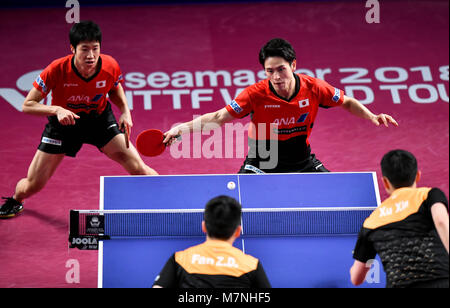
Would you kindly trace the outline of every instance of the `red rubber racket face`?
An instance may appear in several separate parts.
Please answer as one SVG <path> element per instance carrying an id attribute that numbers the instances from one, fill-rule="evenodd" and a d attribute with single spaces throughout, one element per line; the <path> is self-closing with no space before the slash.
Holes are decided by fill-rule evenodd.
<path id="1" fill-rule="evenodd" d="M 164 138 L 162 131 L 155 129 L 150 129 L 144 131 L 139 134 L 136 140 L 136 147 L 139 152 L 143 155 L 152 157 L 153 156 L 157 156 L 163 153 L 166 147 L 163 142 Z"/>

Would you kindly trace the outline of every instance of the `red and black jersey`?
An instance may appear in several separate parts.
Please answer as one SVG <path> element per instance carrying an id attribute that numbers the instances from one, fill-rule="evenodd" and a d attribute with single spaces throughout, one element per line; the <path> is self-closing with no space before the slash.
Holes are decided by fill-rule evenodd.
<path id="1" fill-rule="evenodd" d="M 251 256 L 244 253 L 227 242 L 219 240 L 208 240 L 202 244 L 191 247 L 183 251 L 176 252 L 168 261 L 154 283 L 156 285 L 167 288 L 267 288 L 271 287 L 264 270 L 259 260 Z"/>
<path id="2" fill-rule="evenodd" d="M 249 130 L 249 141 L 277 140 L 280 151 L 280 159 L 290 161 L 302 161 L 309 155 L 309 138 L 319 107 L 329 108 L 342 105 L 344 98 L 344 92 L 322 80 L 301 74 L 294 74 L 296 81 L 296 88 L 293 97 L 287 100 L 278 95 L 268 79 L 259 82 L 243 90 L 226 108 L 231 115 L 237 118 L 242 118 L 251 114 L 251 124 Z M 253 142 L 249 142 L 252 152 L 252 146 Z"/>
<path id="3" fill-rule="evenodd" d="M 52 91 L 52 105 L 60 106 L 75 113 L 96 111 L 99 115 L 105 109 L 107 102 L 107 95 L 109 91 L 116 88 L 123 79 L 118 63 L 110 56 L 102 54 L 99 58 L 98 68 L 95 74 L 91 77 L 87 79 L 81 76 L 74 64 L 74 55 L 69 55 L 54 61 L 43 70 L 32 85 L 41 92 L 45 98 Z"/>
<path id="4" fill-rule="evenodd" d="M 447 198 L 439 188 L 401 188 L 394 191 L 391 196 L 382 203 L 365 221 L 358 237 L 353 256 L 357 260 L 364 263 L 373 258 L 378 254 L 383 264 L 387 279 L 387 287 L 406 287 L 416 283 L 436 280 L 449 277 L 449 262 L 448 255 L 435 228 L 431 213 L 431 207 L 438 202 L 445 204 L 448 208 Z"/>

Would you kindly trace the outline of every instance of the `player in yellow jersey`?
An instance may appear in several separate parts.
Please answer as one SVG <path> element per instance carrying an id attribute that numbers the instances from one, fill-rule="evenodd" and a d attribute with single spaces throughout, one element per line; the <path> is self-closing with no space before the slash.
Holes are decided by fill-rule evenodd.
<path id="1" fill-rule="evenodd" d="M 154 287 L 177 288 L 271 288 L 270 284 L 260 261 L 256 258 L 246 254 L 232 245 L 235 239 L 240 236 L 242 208 L 238 201 L 228 196 L 219 196 L 209 201 L 205 208 L 202 230 L 207 234 L 206 242 L 175 253 L 169 259 L 154 283 Z"/>
<path id="2" fill-rule="evenodd" d="M 358 285 L 362 283 L 370 267 L 366 262 L 375 258 L 376 254 L 380 256 L 386 276 L 387 283 L 386 287 L 449 287 L 449 224 L 448 201 L 444 193 L 439 188 L 418 188 L 416 185 L 420 178 L 415 157 L 409 152 L 402 150 L 394 150 L 389 152 L 382 158 L 381 165 L 384 187 L 390 195 L 365 221 L 359 234 L 353 256 L 355 260 L 350 272 L 353 284 Z"/>

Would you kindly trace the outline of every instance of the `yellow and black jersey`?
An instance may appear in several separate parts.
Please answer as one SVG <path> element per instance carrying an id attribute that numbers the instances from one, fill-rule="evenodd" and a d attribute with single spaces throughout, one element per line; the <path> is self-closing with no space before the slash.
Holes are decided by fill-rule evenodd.
<path id="1" fill-rule="evenodd" d="M 365 221 L 358 237 L 353 256 L 357 260 L 364 262 L 375 258 L 376 254 L 380 256 L 386 275 L 387 283 L 386 287 L 408 287 L 418 283 L 449 278 L 449 257 L 437 233 L 431 214 L 431 207 L 438 202 L 445 204 L 448 210 L 448 202 L 444 193 L 439 188 L 401 188 L 394 191 L 391 196 L 382 203 Z"/>
<path id="2" fill-rule="evenodd" d="M 154 283 L 156 285 L 167 288 L 269 288 L 271 287 L 264 270 L 259 260 L 249 255 L 245 254 L 225 241 L 215 240 L 207 240 L 206 242 L 175 253 L 169 259 Z"/>

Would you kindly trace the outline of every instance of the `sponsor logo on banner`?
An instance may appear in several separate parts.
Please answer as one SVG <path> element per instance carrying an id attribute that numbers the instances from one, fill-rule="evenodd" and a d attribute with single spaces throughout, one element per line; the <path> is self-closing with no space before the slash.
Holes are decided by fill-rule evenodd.
<path id="1" fill-rule="evenodd" d="M 126 97 L 131 110 L 137 106 L 145 111 L 155 109 L 156 103 L 163 99 L 169 99 L 172 103 L 172 108 L 176 110 L 188 108 L 199 109 L 202 103 L 213 101 L 218 95 L 222 98 L 224 105 L 228 104 L 243 91 L 246 87 L 266 78 L 264 70 L 256 71 L 248 69 L 207 71 L 188 71 L 183 68 L 170 73 L 146 71 L 134 71 L 118 77 L 114 82 L 124 81 L 123 85 Z M 331 87 L 330 100 L 335 104 L 339 102 L 344 91 L 348 96 L 357 98 L 364 105 L 376 102 L 377 95 L 387 95 L 392 104 L 401 104 L 408 103 L 427 104 L 448 102 L 449 64 L 441 65 L 403 66 L 387 66 L 371 68 L 355 67 L 318 68 L 314 70 L 308 70 L 302 69 L 306 75 L 324 80 L 324 74 L 336 74 L 336 86 L 342 85 L 342 89 Z M 22 73 L 15 82 L 15 86 L 9 87 L 0 85 L 0 99 L 8 103 L 18 111 L 22 112 L 24 97 L 32 87 L 33 81 L 46 95 L 51 91 L 40 76 L 42 69 Z M 43 103 L 47 105 L 52 105 L 52 96 L 48 94 Z M 106 80 L 97 83 L 103 91 L 106 87 Z M 77 87 L 69 82 L 61 85 L 67 87 Z M 306 105 L 307 101 L 303 101 L 299 106 Z M 160 108 L 164 104 L 157 104 Z"/>

